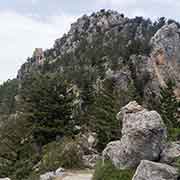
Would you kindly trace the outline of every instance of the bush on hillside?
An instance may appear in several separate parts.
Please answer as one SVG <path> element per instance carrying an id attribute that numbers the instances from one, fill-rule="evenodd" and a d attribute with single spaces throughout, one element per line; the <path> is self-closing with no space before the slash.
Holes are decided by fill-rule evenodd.
<path id="1" fill-rule="evenodd" d="M 42 172 L 53 171 L 61 167 L 69 169 L 78 169 L 83 167 L 82 156 L 82 152 L 76 141 L 71 139 L 66 139 L 62 141 L 64 142 L 52 142 L 45 146 L 43 152 L 43 156 L 41 161 L 40 170 Z"/>
<path id="2" fill-rule="evenodd" d="M 132 170 L 119 170 L 115 168 L 111 162 L 112 161 L 106 161 L 103 163 L 102 161 L 98 161 L 96 167 L 95 174 L 94 172 L 93 180 L 131 180 L 134 174 L 134 171 Z"/>
<path id="3" fill-rule="evenodd" d="M 170 141 L 176 141 L 180 140 L 180 128 L 173 128 L 169 129 L 169 135 L 168 133 L 169 136 L 168 137 Z"/>

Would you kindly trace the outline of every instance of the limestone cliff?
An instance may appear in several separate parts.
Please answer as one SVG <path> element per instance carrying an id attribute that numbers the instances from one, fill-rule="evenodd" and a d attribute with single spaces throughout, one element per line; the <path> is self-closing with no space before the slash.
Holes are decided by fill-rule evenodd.
<path id="1" fill-rule="evenodd" d="M 180 70 L 180 27 L 177 22 L 157 23 L 158 22 L 153 23 L 148 19 L 144 19 L 141 17 L 130 19 L 115 11 L 107 10 L 109 11 L 102 10 L 100 11 L 89 16 L 85 15 L 72 24 L 70 31 L 61 38 L 56 40 L 52 49 L 44 51 L 43 56 L 43 63 L 36 63 L 34 56 L 27 61 L 21 68 L 18 73 L 18 77 L 21 81 L 28 74 L 34 71 L 40 71 L 44 73 L 49 71 L 52 72 L 56 71 L 75 84 L 82 91 L 82 84 L 83 78 L 89 81 L 96 89 L 107 79 L 111 80 L 115 84 L 117 91 L 127 91 L 133 86 L 147 105 L 151 99 L 159 96 L 160 86 L 166 86 L 167 80 L 172 80 L 176 82 L 175 94 L 180 98 L 180 78 L 179 74 Z"/>

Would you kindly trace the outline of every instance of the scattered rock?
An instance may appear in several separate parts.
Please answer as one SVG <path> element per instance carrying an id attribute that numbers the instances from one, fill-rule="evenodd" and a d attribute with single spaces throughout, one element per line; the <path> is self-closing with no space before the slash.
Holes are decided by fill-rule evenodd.
<path id="1" fill-rule="evenodd" d="M 129 103 L 129 104 L 122 108 L 121 112 L 119 113 L 117 117 L 123 117 L 122 124 L 123 122 L 122 137 L 120 141 L 110 142 L 107 146 L 103 152 L 103 159 L 110 159 L 117 168 L 124 169 L 129 168 L 133 168 L 137 167 L 141 160 L 145 159 L 153 161 L 158 160 L 164 144 L 164 142 L 166 139 L 166 129 L 164 124 L 159 114 L 155 111 L 149 111 L 145 109 L 134 101 Z"/>
<path id="2" fill-rule="evenodd" d="M 56 176 L 58 176 L 62 174 L 65 170 L 66 169 L 59 167 L 61 168 L 58 168 L 55 172 Z"/>
<path id="3" fill-rule="evenodd" d="M 87 132 L 85 133 L 79 133 L 81 134 L 77 135 L 77 139 L 78 143 L 82 149 L 84 153 L 84 154 L 88 155 L 87 154 L 97 153 L 96 149 L 95 148 L 97 144 L 98 139 L 97 138 L 97 134 L 93 132 Z"/>
<path id="4" fill-rule="evenodd" d="M 90 168 L 94 168 L 96 164 L 97 160 L 99 160 L 101 158 L 100 155 L 96 154 L 91 154 L 89 155 L 85 155 L 81 158 L 83 158 L 83 163 L 86 167 Z"/>
<path id="5" fill-rule="evenodd" d="M 132 180 L 177 180 L 178 176 L 178 172 L 177 169 L 171 166 L 165 164 L 157 163 L 145 160 L 142 160 L 136 171 L 134 176 Z"/>
<path id="6" fill-rule="evenodd" d="M 48 172 L 44 174 L 40 175 L 40 180 L 52 180 L 58 176 L 58 177 L 62 177 L 64 174 L 65 170 L 62 168 L 58 168 L 56 171 Z"/>
<path id="7" fill-rule="evenodd" d="M 48 172 L 42 175 L 40 175 L 40 180 L 53 180 L 51 179 L 56 177 L 56 176 L 55 172 Z"/>

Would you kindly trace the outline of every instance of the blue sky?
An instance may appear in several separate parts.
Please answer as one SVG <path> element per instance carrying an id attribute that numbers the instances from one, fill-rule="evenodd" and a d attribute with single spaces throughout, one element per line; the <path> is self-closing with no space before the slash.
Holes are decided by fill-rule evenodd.
<path id="1" fill-rule="evenodd" d="M 54 40 L 61 37 L 70 28 L 70 24 L 76 20 L 76 19 L 84 14 L 89 14 L 103 8 L 116 10 L 124 14 L 129 17 L 140 16 L 150 17 L 153 19 L 163 16 L 170 18 L 173 18 L 180 21 L 180 0 L 148 0 L 150 1 L 142 0 L 89 0 L 91 1 L 83 0 L 0 0 L 0 21 L 1 25 L 0 32 L 0 83 L 10 78 L 16 77 L 16 73 L 20 66 L 25 61 L 28 56 L 31 56 L 34 48 L 39 47 L 46 49 L 53 46 Z"/>

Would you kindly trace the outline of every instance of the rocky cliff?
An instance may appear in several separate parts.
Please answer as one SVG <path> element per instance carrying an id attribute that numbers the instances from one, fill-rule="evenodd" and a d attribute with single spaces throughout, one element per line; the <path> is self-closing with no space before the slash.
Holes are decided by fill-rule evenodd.
<path id="1" fill-rule="evenodd" d="M 21 68 L 18 73 L 18 79 L 23 79 L 29 73 L 36 71 L 50 72 L 57 71 L 76 85 L 79 89 L 83 89 L 82 83 L 85 78 L 90 83 L 92 83 L 97 88 L 105 79 L 109 79 L 115 84 L 117 91 L 128 91 L 130 86 L 135 88 L 138 93 L 143 99 L 146 105 L 154 98 L 159 96 L 159 86 L 166 86 L 167 80 L 172 80 L 176 82 L 175 92 L 178 98 L 180 95 L 180 78 L 179 74 L 180 70 L 179 52 L 180 46 L 180 27 L 178 23 L 174 21 L 170 21 L 166 22 L 162 21 L 152 23 L 149 19 L 144 19 L 141 17 L 130 19 L 115 11 L 107 10 L 109 11 L 102 10 L 89 16 L 85 15 L 77 20 L 71 27 L 70 31 L 61 38 L 56 40 L 53 48 L 45 51 L 43 55 L 43 62 L 39 63 L 35 57 L 30 58 Z"/>
<path id="2" fill-rule="evenodd" d="M 57 175 L 56 168 L 76 168 L 87 167 L 94 168 L 96 161 L 100 159 L 101 153 L 104 148 L 103 155 L 105 161 L 111 160 L 109 166 L 113 165 L 121 172 L 128 169 L 136 170 L 133 180 L 150 179 L 159 179 L 177 180 L 179 175 L 176 168 L 179 155 L 179 140 L 178 102 L 175 98 L 180 98 L 180 52 L 180 24 L 174 21 L 166 21 L 162 18 L 155 22 L 141 17 L 130 18 L 111 10 L 102 10 L 89 16 L 84 15 L 71 25 L 70 31 L 61 38 L 56 40 L 52 48 L 44 51 L 40 48 L 36 48 L 32 57 L 27 59 L 18 72 L 18 78 L 0 87 L 0 111 L 3 122 L 0 131 L 1 144 L 0 153 L 0 172 L 2 177 L 8 176 L 12 179 L 23 179 L 29 177 L 39 176 L 51 178 Z M 167 138 L 171 139 L 175 142 L 167 142 Z M 121 111 L 118 115 L 116 120 L 116 115 L 121 107 Z M 174 84 L 170 87 L 169 82 Z"/>

